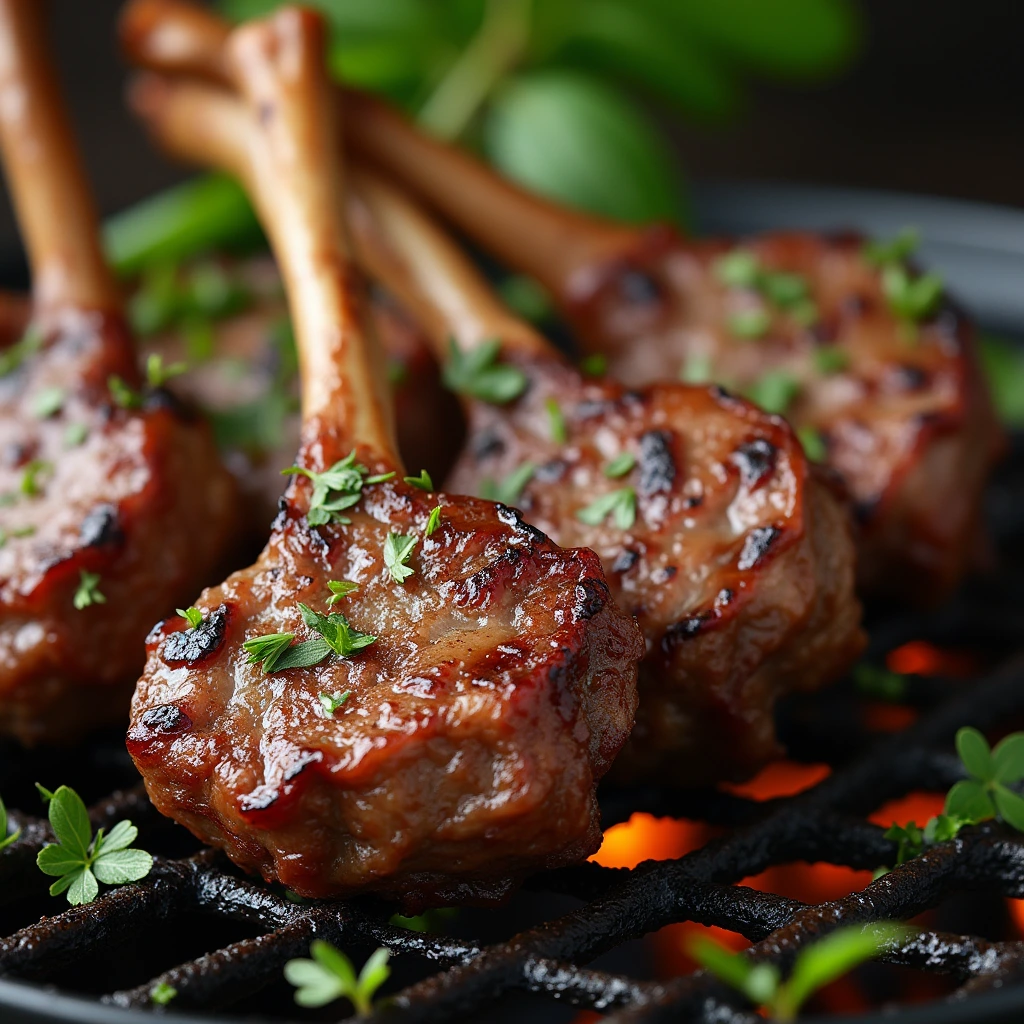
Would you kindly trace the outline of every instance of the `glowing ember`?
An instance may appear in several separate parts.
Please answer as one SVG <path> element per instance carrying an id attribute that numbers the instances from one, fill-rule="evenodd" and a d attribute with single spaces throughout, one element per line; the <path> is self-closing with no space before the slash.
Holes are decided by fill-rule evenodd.
<path id="1" fill-rule="evenodd" d="M 976 658 L 964 652 L 942 649 L 924 641 L 911 641 L 893 650 L 887 655 L 886 664 L 891 671 L 905 675 L 932 676 L 969 676 L 977 670 Z"/>
<path id="2" fill-rule="evenodd" d="M 895 823 L 903 825 L 912 820 L 923 827 L 928 819 L 942 812 L 944 804 L 944 794 L 913 792 L 903 797 L 884 804 L 871 814 L 869 820 L 885 828 Z"/>
<path id="3" fill-rule="evenodd" d="M 639 812 L 633 814 L 628 821 L 611 827 L 605 833 L 601 848 L 589 859 L 603 866 L 617 868 L 631 868 L 646 860 L 662 860 L 676 858 L 706 843 L 712 834 L 705 824 L 667 818 L 656 818 L 649 814 Z"/>
<path id="4" fill-rule="evenodd" d="M 790 796 L 803 791 L 820 782 L 830 774 L 830 766 L 823 764 L 805 764 L 789 761 L 778 761 L 767 766 L 756 776 L 749 781 L 741 784 L 725 784 L 720 788 L 738 796 L 759 800 L 765 800 L 777 797 Z"/>

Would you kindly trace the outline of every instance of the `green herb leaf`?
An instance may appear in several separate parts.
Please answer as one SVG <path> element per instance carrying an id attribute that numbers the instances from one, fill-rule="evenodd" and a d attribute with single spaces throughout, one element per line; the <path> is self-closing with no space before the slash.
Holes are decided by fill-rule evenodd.
<path id="1" fill-rule="evenodd" d="M 536 464 L 530 460 L 521 464 L 499 483 L 487 478 L 481 481 L 480 496 L 488 500 L 511 506 L 517 505 L 525 488 L 532 478 L 536 470 Z"/>
<path id="2" fill-rule="evenodd" d="M 571 206 L 628 222 L 680 221 L 682 217 L 678 171 L 669 150 L 641 110 L 616 87 L 576 72 L 548 69 L 522 73 L 498 90 L 484 123 L 484 145 L 493 162 L 509 177 L 530 189 Z"/>
<path id="3" fill-rule="evenodd" d="M 441 510 L 440 504 L 430 511 L 425 530 L 425 536 L 430 537 L 436 530 L 440 524 Z"/>
<path id="4" fill-rule="evenodd" d="M 550 296 L 540 283 L 533 278 L 523 274 L 509 274 L 499 284 L 499 293 L 504 304 L 524 319 L 539 325 L 553 316 L 553 304 Z"/>
<path id="5" fill-rule="evenodd" d="M 1010 341 L 984 335 L 980 340 L 979 351 L 982 365 L 999 417 L 1004 424 L 1011 427 L 1024 427 L 1024 347 Z"/>
<path id="6" fill-rule="evenodd" d="M 139 880 L 151 871 L 153 864 L 151 855 L 141 850 L 128 848 L 137 837 L 137 829 L 128 821 L 118 822 L 106 837 L 100 828 L 94 838 L 86 807 L 76 792 L 62 785 L 49 798 L 48 815 L 57 843 L 48 844 L 37 854 L 37 865 L 43 873 L 59 878 L 50 888 L 51 896 L 67 891 L 67 900 L 73 905 L 91 902 L 98 893 L 98 882 L 117 885 Z"/>
<path id="7" fill-rule="evenodd" d="M 823 463 L 827 460 L 828 450 L 826 442 L 821 432 L 810 425 L 805 425 L 797 428 L 796 432 L 807 457 L 811 462 Z"/>
<path id="8" fill-rule="evenodd" d="M 611 514 L 616 527 L 623 530 L 629 530 L 635 523 L 637 510 L 636 493 L 634 487 L 624 487 L 601 496 L 585 508 L 577 511 L 576 519 L 591 526 L 598 526 Z"/>
<path id="9" fill-rule="evenodd" d="M 405 564 L 411 555 L 419 539 L 414 535 L 402 535 L 390 531 L 384 543 L 383 555 L 385 564 L 393 580 L 402 585 L 408 577 L 414 574 L 415 570 Z"/>
<path id="10" fill-rule="evenodd" d="M 147 382 L 151 388 L 160 388 L 169 380 L 188 371 L 188 363 L 182 361 L 165 366 L 161 354 L 151 352 L 147 359 L 146 368 Z"/>
<path id="11" fill-rule="evenodd" d="M 0 798 L 0 851 L 14 843 L 21 836 L 21 828 L 8 835 L 8 814 L 4 802 Z"/>
<path id="12" fill-rule="evenodd" d="M 825 376 L 840 372 L 848 367 L 850 361 L 848 353 L 843 349 L 836 346 L 821 346 L 814 350 L 813 359 L 816 369 Z"/>
<path id="13" fill-rule="evenodd" d="M 989 744 L 983 735 L 976 729 L 969 727 L 964 727 L 958 730 L 955 741 L 957 751 L 967 771 L 976 778 L 984 782 L 994 779 L 994 767 Z"/>
<path id="14" fill-rule="evenodd" d="M 905 227 L 895 237 L 887 241 L 873 240 L 867 242 L 863 247 L 862 256 L 867 263 L 877 267 L 883 267 L 887 265 L 903 263 L 916 251 L 920 242 L 920 233 L 915 227 Z"/>
<path id="15" fill-rule="evenodd" d="M 336 693 L 332 695 L 324 693 L 319 693 L 319 699 L 321 703 L 328 715 L 333 715 L 339 708 L 343 706 L 351 694 L 350 690 L 343 693 Z"/>
<path id="16" fill-rule="evenodd" d="M 780 308 L 788 310 L 797 307 L 808 299 L 810 290 L 806 278 L 799 274 L 793 272 L 779 271 L 764 272 L 761 281 L 761 289 L 771 302 Z"/>
<path id="17" fill-rule="evenodd" d="M 347 658 L 375 642 L 376 637 L 353 628 L 343 614 L 334 612 L 324 615 L 299 602 L 299 606 L 305 625 L 317 633 L 334 653 L 343 658 Z"/>
<path id="18" fill-rule="evenodd" d="M 418 476 L 406 476 L 403 478 L 405 483 L 425 491 L 433 491 L 434 487 L 431 476 L 424 468 Z"/>
<path id="19" fill-rule="evenodd" d="M 716 280 L 727 287 L 753 290 L 759 287 L 762 271 L 760 262 L 756 254 L 747 250 L 735 249 L 717 258 L 712 264 L 711 269 Z"/>
<path id="20" fill-rule="evenodd" d="M 0 377 L 6 376 L 12 373 L 22 365 L 25 360 L 42 348 L 44 339 L 42 333 L 36 325 L 30 325 L 20 339 L 14 344 L 0 353 Z"/>
<path id="21" fill-rule="evenodd" d="M 774 997 L 779 985 L 780 977 L 778 970 L 773 964 L 753 964 L 744 953 L 731 953 L 707 937 L 701 936 L 689 944 L 688 950 L 694 959 L 722 981 L 741 992 L 758 1005 L 770 1002 Z"/>
<path id="22" fill-rule="evenodd" d="M 359 590 L 359 584 L 352 581 L 344 580 L 341 581 L 329 580 L 327 585 L 332 595 L 327 601 L 328 607 L 332 607 L 344 598 Z"/>
<path id="23" fill-rule="evenodd" d="M 268 674 L 274 671 L 276 664 L 295 638 L 294 632 L 270 634 L 249 638 L 243 642 L 243 648 L 249 655 L 247 664 L 255 664 L 262 663 L 263 671 Z"/>
<path id="24" fill-rule="evenodd" d="M 333 946 L 321 940 L 314 940 L 309 948 L 312 959 L 294 959 L 285 964 L 284 973 L 286 980 L 297 988 L 294 999 L 298 1005 L 311 1008 L 324 1006 L 343 996 L 349 1000 L 359 1015 L 366 1016 L 372 1011 L 374 994 L 391 974 L 387 964 L 390 954 L 383 948 L 376 950 L 366 962 L 358 977 L 350 960 Z"/>
<path id="25" fill-rule="evenodd" d="M 449 358 L 443 369 L 443 383 L 452 391 L 493 404 L 504 405 L 519 397 L 525 390 L 528 382 L 525 373 L 518 367 L 500 362 L 501 342 L 497 338 L 487 340 L 468 350 L 460 349 L 453 338 L 449 344 Z"/>
<path id="26" fill-rule="evenodd" d="M 1024 733 L 1017 732 L 1009 735 L 999 742 L 992 752 L 991 758 L 992 776 L 995 781 L 1002 783 L 1012 783 L 1024 779 Z"/>
<path id="27" fill-rule="evenodd" d="M 34 784 L 44 805 L 49 803 L 52 799 L 54 795 L 54 792 L 49 790 L 40 783 L 36 782 Z"/>
<path id="28" fill-rule="evenodd" d="M 680 380 L 684 383 L 694 385 L 709 384 L 713 379 L 713 361 L 709 355 L 692 353 L 686 357 L 684 364 L 680 372 Z"/>
<path id="29" fill-rule="evenodd" d="M 783 371 L 768 371 L 755 381 L 747 390 L 746 394 L 749 399 L 768 413 L 784 415 L 800 391 L 800 382 L 790 374 Z"/>
<path id="30" fill-rule="evenodd" d="M 920 855 L 923 850 L 924 836 L 921 829 L 917 827 L 915 822 L 911 821 L 904 826 L 895 823 L 884 833 L 884 837 L 898 844 L 896 865 L 901 864 Z"/>
<path id="31" fill-rule="evenodd" d="M 159 982 L 150 991 L 150 1001 L 156 1005 L 165 1006 L 169 1004 L 178 994 L 176 988 L 165 982 Z"/>
<path id="32" fill-rule="evenodd" d="M 118 375 L 110 375 L 108 379 L 108 389 L 115 404 L 119 407 L 125 409 L 139 409 L 143 404 L 143 397 L 142 393 L 133 389 Z"/>
<path id="33" fill-rule="evenodd" d="M 554 443 L 564 445 L 568 438 L 566 424 L 561 408 L 555 398 L 550 397 L 544 402 L 549 421 L 550 438 Z"/>
<path id="34" fill-rule="evenodd" d="M 745 340 L 756 340 L 766 335 L 771 326 L 771 314 L 765 309 L 749 309 L 731 313 L 727 320 L 727 328 L 734 337 Z"/>
<path id="35" fill-rule="evenodd" d="M 580 369 L 583 374 L 590 377 L 601 377 L 606 375 L 608 366 L 608 358 L 603 354 L 599 353 L 595 353 L 585 356 L 580 362 Z"/>
<path id="36" fill-rule="evenodd" d="M 199 627 L 203 620 L 202 612 L 197 608 L 193 606 L 186 609 L 176 608 L 177 614 L 188 622 L 190 627 L 194 629 Z"/>
<path id="37" fill-rule="evenodd" d="M 996 809 L 984 784 L 975 779 L 958 781 L 948 792 L 944 806 L 944 813 L 948 816 L 962 819 L 974 823 L 995 817 Z"/>
<path id="38" fill-rule="evenodd" d="M 356 453 L 354 448 L 348 456 L 332 465 L 329 469 L 319 472 L 295 465 L 282 470 L 283 475 L 304 475 L 312 481 L 313 485 L 307 520 L 310 525 L 317 526 L 332 522 L 349 523 L 349 519 L 341 514 L 342 511 L 355 505 L 360 499 L 364 485 L 383 482 L 394 477 L 394 472 L 370 476 L 368 468 L 354 461 Z"/>
<path id="39" fill-rule="evenodd" d="M 80 581 L 73 599 L 73 604 L 76 610 L 82 610 L 95 604 L 105 604 L 107 599 L 99 589 L 101 578 L 100 574 L 89 572 L 83 569 L 80 573 Z"/>
<path id="40" fill-rule="evenodd" d="M 903 265 L 889 264 L 882 270 L 882 280 L 883 292 L 891 309 L 898 317 L 911 322 L 918 322 L 924 320 L 935 311 L 942 297 L 944 285 L 942 278 L 936 274 L 929 273 L 913 278 Z"/>
<path id="41" fill-rule="evenodd" d="M 42 389 L 33 396 L 30 405 L 31 414 L 38 419 L 46 419 L 56 414 L 63 407 L 66 397 L 65 392 L 61 387 L 50 386 Z"/>
<path id="42" fill-rule="evenodd" d="M 64 444 L 66 448 L 72 448 L 77 447 L 84 443 L 88 436 L 88 428 L 85 423 L 73 422 L 67 425 L 64 434 Z"/>
<path id="43" fill-rule="evenodd" d="M 631 452 L 623 451 L 606 464 L 603 471 L 604 475 L 609 478 L 619 478 L 624 476 L 630 472 L 634 467 L 636 463 L 636 458 Z"/>
<path id="44" fill-rule="evenodd" d="M 36 496 L 42 493 L 41 477 L 51 475 L 54 470 L 54 464 L 46 460 L 33 459 L 24 467 L 20 484 L 21 493 L 29 497 Z"/>
<path id="45" fill-rule="evenodd" d="M 996 783 L 992 790 L 993 799 L 1000 818 L 1017 830 L 1024 833 L 1024 798 L 1000 783 Z"/>

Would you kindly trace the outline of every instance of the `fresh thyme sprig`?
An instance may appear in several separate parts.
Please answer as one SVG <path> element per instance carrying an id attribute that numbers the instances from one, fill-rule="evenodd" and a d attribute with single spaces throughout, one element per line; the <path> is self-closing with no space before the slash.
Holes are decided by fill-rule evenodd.
<path id="1" fill-rule="evenodd" d="M 459 348 L 454 339 L 450 339 L 450 351 L 449 358 L 443 369 L 443 382 L 449 389 L 463 395 L 473 397 L 492 404 L 502 405 L 511 402 L 525 391 L 527 384 L 526 375 L 520 368 L 500 362 L 501 344 L 499 339 L 493 338 L 465 351 Z"/>
<path id="2" fill-rule="evenodd" d="M 775 964 L 754 962 L 743 953 L 733 953 L 702 935 L 690 944 L 689 952 L 704 967 L 729 986 L 739 991 L 756 1006 L 764 1008 L 773 1021 L 795 1021 L 800 1007 L 818 990 L 895 944 L 907 938 L 911 933 L 905 926 L 889 923 L 878 923 L 863 927 L 855 926 L 839 929 L 804 948 L 798 953 L 789 977 L 784 982 Z"/>
<path id="3" fill-rule="evenodd" d="M 294 999 L 298 1005 L 311 1008 L 324 1006 L 340 998 L 347 998 L 361 1017 L 372 1013 L 374 995 L 390 974 L 388 949 L 379 948 L 368 958 L 358 976 L 349 958 L 330 944 L 321 940 L 314 940 L 309 948 L 312 959 L 292 959 L 285 964 L 284 973 L 286 980 L 296 988 Z"/>
<path id="4" fill-rule="evenodd" d="M 153 856 L 142 850 L 130 848 L 138 834 L 137 828 L 128 820 L 118 822 L 107 835 L 101 827 L 94 836 L 85 804 L 74 790 L 62 785 L 48 797 L 48 817 L 57 842 L 45 845 L 37 857 L 37 865 L 44 874 L 58 877 L 49 890 L 53 897 L 67 891 L 68 903 L 77 905 L 91 902 L 98 893 L 98 883 L 118 885 L 139 880 L 149 874 L 153 865 Z"/>
<path id="5" fill-rule="evenodd" d="M 306 518 L 309 525 L 318 526 L 333 522 L 347 524 L 352 521 L 340 513 L 355 505 L 360 499 L 364 485 L 383 482 L 394 477 L 394 472 L 371 476 L 367 467 L 355 461 L 356 452 L 354 448 L 346 457 L 333 464 L 329 469 L 319 472 L 295 465 L 282 470 L 283 475 L 304 475 L 312 481 L 313 489 Z"/>

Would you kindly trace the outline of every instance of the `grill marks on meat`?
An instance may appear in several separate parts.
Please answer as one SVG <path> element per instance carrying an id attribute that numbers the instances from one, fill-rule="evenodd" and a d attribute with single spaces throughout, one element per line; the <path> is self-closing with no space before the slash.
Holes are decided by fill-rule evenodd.
<path id="1" fill-rule="evenodd" d="M 534 473 L 517 500 L 527 520 L 561 544 L 590 547 L 602 557 L 616 601 L 637 617 L 649 644 L 640 679 L 640 702 L 634 734 L 612 771 L 620 779 L 657 776 L 687 784 L 746 777 L 778 752 L 771 712 L 780 693 L 816 687 L 840 673 L 860 651 L 859 606 L 853 595 L 853 552 L 842 510 L 809 470 L 798 442 L 784 422 L 713 389 L 667 386 L 632 394 L 614 382 L 584 379 L 558 359 L 540 360 L 509 356 L 532 380 L 526 395 L 507 408 L 474 403 L 469 407 L 470 437 L 483 433 L 502 438 L 499 450 L 482 458 L 470 446 L 457 464 L 448 486 L 468 493 L 480 490 L 483 480 L 504 480 L 526 461 L 544 466 L 557 456 L 565 468 L 557 483 Z M 578 513 L 600 496 L 630 485 L 636 489 L 637 523 L 623 531 L 610 516 L 597 527 L 579 521 Z M 563 446 L 547 436 L 547 401 L 556 400 L 566 424 L 569 442 Z M 623 451 L 636 456 L 636 468 L 621 478 L 608 479 L 604 468 Z M 656 453 L 658 487 L 645 487 L 645 449 Z"/>
<path id="2" fill-rule="evenodd" d="M 112 400 L 107 380 L 115 374 L 135 388 L 139 383 L 134 351 L 119 314 L 117 296 L 99 251 L 96 220 L 41 38 L 38 4 L 6 4 L 0 11 L 0 28 L 9 42 L 0 57 L 0 138 L 7 175 L 33 270 L 35 343 L 23 340 L 0 384 L 0 518 L 0 733 L 29 743 L 69 741 L 99 722 L 123 719 L 131 686 L 144 661 L 143 638 L 154 620 L 188 598 L 206 580 L 228 545 L 234 493 L 205 428 L 166 407 L 119 408 Z M 77 610 L 74 603 L 84 572 L 98 576 L 95 603 Z"/>
<path id="3" fill-rule="evenodd" d="M 863 259 L 861 237 L 781 234 L 743 240 L 741 248 L 754 254 L 766 270 L 801 274 L 820 313 L 817 323 L 807 328 L 764 303 L 772 318 L 764 336 L 754 341 L 737 338 L 729 330 L 729 319 L 751 296 L 722 284 L 714 273 L 715 260 L 731 249 L 726 243 L 685 243 L 666 230 L 648 234 L 623 258 L 577 280 L 569 311 L 584 341 L 611 356 L 610 372 L 633 386 L 676 374 L 693 359 L 706 360 L 715 379 L 742 393 L 768 372 L 784 370 L 800 387 L 786 414 L 796 426 L 816 430 L 827 447 L 827 458 L 861 524 L 858 540 L 860 582 L 864 589 L 930 601 L 948 591 L 965 571 L 976 526 L 981 490 L 999 446 L 999 435 L 973 352 L 973 330 L 948 304 L 914 329 L 899 321 L 887 305 L 880 272 Z M 638 302 L 624 292 L 623 279 L 639 270 L 658 281 L 658 302 Z M 837 369 L 817 358 L 823 343 L 836 351 L 844 364 Z"/>
<path id="4" fill-rule="evenodd" d="M 163 140 L 206 138 L 210 147 L 183 151 L 218 161 L 247 180 L 284 271 L 297 324 L 304 421 L 299 465 L 322 471 L 353 448 L 371 475 L 397 470 L 396 480 L 365 484 L 346 524 L 308 525 L 312 483 L 301 475 L 292 479 L 266 547 L 255 564 L 208 591 L 196 602 L 209 621 L 223 608 L 223 639 L 194 664 L 183 665 L 178 655 L 191 647 L 180 619 L 151 634 L 147 665 L 134 699 L 128 744 L 155 805 L 242 865 L 308 896 L 333 896 L 368 889 L 400 899 L 406 907 L 503 898 L 524 874 L 584 858 L 601 842 L 594 788 L 629 734 L 636 703 L 635 677 L 643 642 L 635 623 L 613 605 L 598 557 L 588 550 L 562 550 L 506 505 L 424 492 L 402 482 L 359 323 L 360 299 L 343 244 L 335 141 L 324 135 L 330 94 L 322 67 L 322 22 L 311 13 L 291 9 L 237 31 L 227 48 L 246 102 L 198 85 L 161 83 L 146 113 Z M 247 639 L 280 631 L 308 637 L 298 604 L 326 611 L 330 580 L 354 580 L 360 588 L 333 608 L 376 641 L 350 657 L 329 656 L 314 667 L 264 674 L 242 647 Z M 382 554 L 390 533 L 416 537 L 405 583 L 395 582 Z M 348 694 L 333 714 L 324 709 L 323 695 Z M 440 525 L 426 537 L 431 511 L 439 505 Z"/>

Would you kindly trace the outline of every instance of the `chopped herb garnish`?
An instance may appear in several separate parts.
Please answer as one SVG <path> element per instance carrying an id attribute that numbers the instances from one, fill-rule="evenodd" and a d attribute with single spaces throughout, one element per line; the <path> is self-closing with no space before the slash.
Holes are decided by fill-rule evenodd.
<path id="1" fill-rule="evenodd" d="M 67 901 L 73 905 L 89 903 L 98 895 L 98 881 L 112 886 L 140 880 L 150 873 L 153 865 L 153 856 L 142 850 L 130 848 L 139 832 L 129 820 L 120 821 L 105 836 L 102 827 L 94 836 L 86 807 L 75 791 L 62 785 L 50 796 L 48 812 L 49 820 L 57 842 L 45 845 L 36 858 L 38 866 L 44 874 L 58 877 L 49 890 L 53 897 L 67 890 Z"/>
<path id="2" fill-rule="evenodd" d="M 482 479 L 480 487 L 480 496 L 488 500 L 512 506 L 517 504 L 525 488 L 532 478 L 536 470 L 536 464 L 530 460 L 521 464 L 508 475 L 504 480 L 497 482 L 489 478 Z"/>
<path id="3" fill-rule="evenodd" d="M 883 268 L 882 282 L 883 290 L 891 311 L 902 319 L 913 322 L 920 322 L 934 312 L 942 297 L 944 284 L 942 278 L 934 273 L 927 273 L 917 277 L 912 277 L 906 268 L 898 264 L 889 264 Z"/>
<path id="4" fill-rule="evenodd" d="M 212 318 L 223 318 L 239 311 L 249 305 L 251 298 L 249 291 L 230 275 L 222 265 L 213 261 L 204 261 L 193 266 L 188 278 L 188 300 L 191 306 L 200 313 Z"/>
<path id="5" fill-rule="evenodd" d="M 452 338 L 450 342 L 450 357 L 443 370 L 443 381 L 450 390 L 494 404 L 506 404 L 525 392 L 527 384 L 526 375 L 520 368 L 499 362 L 501 343 L 498 338 L 488 340 L 463 352 Z"/>
<path id="6" fill-rule="evenodd" d="M 0 353 L 0 377 L 8 375 L 20 367 L 26 358 L 40 350 L 44 339 L 41 331 L 34 325 L 30 325 L 22 336 L 19 341 Z"/>
<path id="7" fill-rule="evenodd" d="M 759 309 L 750 309 L 734 312 L 728 318 L 727 323 L 730 333 L 735 337 L 745 340 L 755 340 L 764 336 L 768 331 L 771 325 L 771 315 L 767 310 Z"/>
<path id="8" fill-rule="evenodd" d="M 143 396 L 141 392 L 133 389 L 119 376 L 112 375 L 108 379 L 108 388 L 115 405 L 125 409 L 136 409 L 141 407 L 143 403 Z"/>
<path id="9" fill-rule="evenodd" d="M 1003 423 L 1012 427 L 1024 426 L 1024 348 L 1010 341 L 993 337 L 981 337 L 979 348 L 979 353 L 996 409 Z"/>
<path id="10" fill-rule="evenodd" d="M 789 977 L 783 982 L 778 966 L 771 963 L 754 961 L 744 953 L 733 953 L 704 936 L 696 937 L 689 945 L 688 950 L 694 959 L 723 982 L 741 993 L 756 1006 L 764 1008 L 773 1021 L 795 1021 L 802 1005 L 818 990 L 844 975 L 857 966 L 908 938 L 913 933 L 904 926 L 892 923 L 874 923 L 864 926 L 856 925 L 838 929 L 805 947 L 798 953 Z"/>
<path id="11" fill-rule="evenodd" d="M 248 639 L 242 645 L 249 655 L 248 664 L 262 664 L 263 671 L 268 674 L 294 668 L 307 668 L 317 665 L 333 652 L 342 657 L 348 657 L 376 641 L 376 636 L 363 633 L 351 626 L 345 616 L 335 612 L 323 615 L 300 603 L 299 607 L 304 622 L 317 636 L 294 645 L 295 633 L 269 634 Z"/>
<path id="12" fill-rule="evenodd" d="M 186 620 L 192 629 L 198 628 L 202 623 L 203 619 L 202 612 L 197 608 L 192 606 L 186 609 L 177 608 L 176 611 L 178 615 Z"/>
<path id="13" fill-rule="evenodd" d="M 430 475 L 424 468 L 418 476 L 406 476 L 403 478 L 406 483 L 428 492 L 434 490 L 434 486 Z"/>
<path id="14" fill-rule="evenodd" d="M 359 590 L 359 584 L 352 581 L 346 580 L 337 581 L 333 580 L 329 580 L 327 585 L 332 595 L 327 602 L 329 607 L 333 606 L 347 596 Z"/>
<path id="15" fill-rule="evenodd" d="M 328 715 L 333 715 L 347 700 L 351 696 L 351 691 L 346 691 L 343 693 L 330 694 L 324 693 L 319 693 L 319 699 L 321 703 Z"/>
<path id="16" fill-rule="evenodd" d="M 498 286 L 503 303 L 524 319 L 536 324 L 542 323 L 552 315 L 553 308 L 550 296 L 540 283 L 533 278 L 522 274 L 511 274 L 503 279 Z"/>
<path id="17" fill-rule="evenodd" d="M 8 836 L 8 816 L 6 808 L 2 799 L 0 799 L 0 851 L 14 843 L 21 836 L 21 831 L 20 827 Z"/>
<path id="18" fill-rule="evenodd" d="M 20 484 L 20 491 L 27 496 L 37 496 L 42 493 L 42 488 L 40 477 L 51 474 L 54 468 L 53 463 L 45 460 L 33 459 L 24 467 Z"/>
<path id="19" fill-rule="evenodd" d="M 790 309 L 809 298 L 809 287 L 806 279 L 800 274 L 779 271 L 781 272 L 765 272 L 761 279 L 761 290 L 775 305 L 783 309 Z"/>
<path id="20" fill-rule="evenodd" d="M 557 400 L 550 396 L 545 402 L 545 407 L 548 417 L 551 440 L 557 444 L 566 444 L 568 436 L 565 419 Z"/>
<path id="21" fill-rule="evenodd" d="M 70 448 L 77 447 L 84 443 L 88 436 L 88 428 L 85 423 L 76 422 L 68 424 L 64 432 L 64 441 L 65 447 Z"/>
<path id="22" fill-rule="evenodd" d="M 305 625 L 318 634 L 333 652 L 343 658 L 349 657 L 375 642 L 377 637 L 354 629 L 343 614 L 335 612 L 324 615 L 299 602 L 299 606 Z"/>
<path id="23" fill-rule="evenodd" d="M 395 476 L 394 472 L 370 476 L 368 468 L 355 462 L 356 453 L 354 448 L 346 457 L 322 472 L 313 471 L 296 465 L 282 470 L 282 474 L 300 474 L 309 478 L 314 484 L 306 519 L 310 525 L 317 526 L 331 522 L 350 523 L 349 519 L 339 513 L 359 502 L 364 484 L 381 483 Z"/>
<path id="24" fill-rule="evenodd" d="M 903 262 L 916 251 L 920 241 L 920 233 L 916 228 L 908 227 L 901 230 L 893 239 L 886 241 L 871 240 L 865 244 L 862 251 L 862 256 L 865 261 L 874 266 L 880 267 Z"/>
<path id="25" fill-rule="evenodd" d="M 820 431 L 808 425 L 804 425 L 798 428 L 796 432 L 807 458 L 813 462 L 822 463 L 826 461 L 828 453 L 826 441 Z"/>
<path id="26" fill-rule="evenodd" d="M 160 388 L 169 380 L 184 373 L 188 370 L 188 362 L 181 361 L 165 366 L 161 354 L 151 352 L 147 359 L 146 368 L 147 382 L 151 388 Z"/>
<path id="27" fill-rule="evenodd" d="M 713 378 L 713 363 L 711 357 L 705 354 L 691 354 L 687 356 L 680 374 L 680 380 L 685 383 L 696 385 L 709 383 Z"/>
<path id="28" fill-rule="evenodd" d="M 627 451 L 623 451 L 612 459 L 605 467 L 603 471 L 605 476 L 609 478 L 618 478 L 624 476 L 632 470 L 636 463 L 636 459 L 634 455 Z"/>
<path id="29" fill-rule="evenodd" d="M 606 375 L 608 366 L 608 358 L 603 354 L 599 353 L 595 353 L 585 356 L 580 363 L 580 368 L 584 375 L 592 377 L 600 377 Z"/>
<path id="30" fill-rule="evenodd" d="M 748 398 L 767 412 L 781 415 L 785 414 L 800 390 L 800 382 L 791 375 L 783 371 L 768 371 L 755 381 L 746 392 Z"/>
<path id="31" fill-rule="evenodd" d="M 587 525 L 598 526 L 610 515 L 612 515 L 615 526 L 623 530 L 630 529 L 635 523 L 637 506 L 635 489 L 631 487 L 625 487 L 601 496 L 585 508 L 577 511 L 576 518 Z"/>
<path id="32" fill-rule="evenodd" d="M 243 648 L 249 655 L 248 664 L 262 664 L 263 671 L 268 674 L 274 671 L 281 658 L 290 647 L 295 637 L 294 632 L 268 634 L 247 639 L 243 643 Z M 323 656 L 327 656 L 325 650 Z"/>
<path id="33" fill-rule="evenodd" d="M 80 581 L 72 602 L 76 610 L 82 610 L 95 604 L 105 604 L 107 599 L 99 590 L 101 578 L 100 574 L 89 572 L 83 569 L 80 573 Z"/>
<path id="34" fill-rule="evenodd" d="M 425 536 L 430 537 L 440 524 L 441 510 L 441 506 L 434 507 L 430 512 L 425 530 Z"/>
<path id="35" fill-rule="evenodd" d="M 164 1006 L 168 1005 L 178 994 L 176 989 L 166 982 L 160 982 L 150 990 L 150 1000 L 154 1005 Z"/>
<path id="36" fill-rule="evenodd" d="M 385 564 L 388 569 L 393 580 L 401 584 L 416 571 L 405 564 L 419 539 L 414 535 L 403 535 L 390 531 L 384 543 L 383 555 Z"/>
<path id="37" fill-rule="evenodd" d="M 39 419 L 46 419 L 56 414 L 63 407 L 65 400 L 65 392 L 61 387 L 51 386 L 42 389 L 33 396 L 30 406 L 32 415 Z"/>
<path id="38" fill-rule="evenodd" d="M 834 346 L 822 346 L 814 350 L 813 359 L 815 367 L 820 373 L 828 375 L 840 372 L 848 367 L 850 362 L 849 354 L 844 349 Z"/>
<path id="39" fill-rule="evenodd" d="M 33 524 L 9 530 L 0 527 L 0 548 L 6 545 L 8 539 L 15 538 L 21 538 L 33 535 L 36 531 L 36 527 Z"/>
<path id="40" fill-rule="evenodd" d="M 354 967 L 346 955 L 327 942 L 317 939 L 310 944 L 311 959 L 293 959 L 284 964 L 285 979 L 296 988 L 294 999 L 298 1005 L 309 1008 L 322 1007 L 340 998 L 348 998 L 359 1016 L 369 1016 L 373 1009 L 373 996 L 390 975 L 390 969 L 387 964 L 390 955 L 387 949 L 379 948 L 369 957 L 357 977 Z"/>
<path id="41" fill-rule="evenodd" d="M 741 288 L 752 289 L 758 287 L 761 277 L 761 267 L 758 257 L 753 253 L 739 248 L 718 258 L 712 263 L 712 271 L 719 282 L 731 288 Z"/>
<path id="42" fill-rule="evenodd" d="M 819 310 L 817 305 L 812 299 L 806 299 L 795 304 L 787 310 L 792 319 L 799 325 L 806 328 L 815 324 L 819 318 Z"/>

